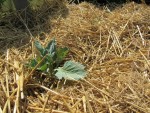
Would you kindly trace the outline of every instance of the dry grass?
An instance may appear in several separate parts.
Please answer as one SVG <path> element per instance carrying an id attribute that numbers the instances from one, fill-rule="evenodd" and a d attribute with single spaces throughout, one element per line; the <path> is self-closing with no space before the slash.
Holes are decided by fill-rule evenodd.
<path id="1" fill-rule="evenodd" d="M 0 80 L 0 113 L 9 113 L 13 112 L 21 113 L 25 112 L 30 113 L 36 113 L 34 112 L 43 113 L 109 113 L 146 113 L 150 112 L 150 64 L 149 60 L 150 42 L 150 7 L 145 5 L 132 3 L 124 4 L 123 7 L 118 7 L 111 12 L 108 7 L 95 7 L 94 5 L 87 3 L 83 3 L 78 5 L 67 5 L 69 12 L 66 18 L 58 17 L 50 20 L 52 29 L 51 32 L 43 33 L 44 39 L 39 36 L 35 37 L 44 45 L 50 40 L 55 37 L 59 46 L 66 46 L 70 48 L 70 53 L 67 59 L 72 59 L 80 62 L 87 66 L 88 76 L 84 79 L 78 82 L 72 82 L 68 81 L 64 84 L 63 82 L 46 81 L 46 79 L 40 82 L 35 76 L 39 76 L 39 73 L 37 73 L 24 67 L 24 63 L 32 56 L 31 44 L 27 42 L 27 45 L 16 48 L 14 47 L 8 48 L 9 46 L 5 49 L 5 53 L 2 54 L 0 60 L 1 73 Z M 25 78 L 32 74 L 31 78 Z M 24 35 L 19 33 L 18 35 Z"/>

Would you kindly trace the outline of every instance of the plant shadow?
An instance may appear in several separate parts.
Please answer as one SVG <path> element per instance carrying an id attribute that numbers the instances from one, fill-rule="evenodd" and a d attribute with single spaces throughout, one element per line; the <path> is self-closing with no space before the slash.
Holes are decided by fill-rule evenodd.
<path id="1" fill-rule="evenodd" d="M 69 12 L 65 2 L 62 0 L 52 0 L 51 3 L 44 4 L 40 10 L 36 10 L 32 11 L 27 9 L 23 11 L 13 12 L 10 15 L 10 13 L 5 16 L 2 17 L 1 15 L 5 14 L 2 12 L 0 12 L 0 54 L 2 54 L 8 49 L 13 47 L 15 48 L 19 48 L 29 43 L 31 39 L 32 35 L 33 37 L 37 37 L 39 36 L 42 40 L 46 39 L 44 38 L 44 34 L 51 32 L 52 28 L 51 21 L 55 20 L 61 17 L 62 18 L 66 18 Z"/>
<path id="2" fill-rule="evenodd" d="M 139 4 L 144 3 L 148 5 L 150 5 L 150 1 L 148 0 L 143 0 L 145 1 L 139 0 L 75 0 L 72 2 L 71 3 L 79 4 L 83 2 L 86 2 L 91 3 L 97 7 L 99 8 L 100 7 L 101 9 L 101 6 L 107 6 L 107 8 L 111 11 L 115 10 L 115 9 L 119 7 L 117 6 L 121 7 L 124 6 L 122 5 L 128 2 L 126 1 L 130 2 L 134 2 Z"/>

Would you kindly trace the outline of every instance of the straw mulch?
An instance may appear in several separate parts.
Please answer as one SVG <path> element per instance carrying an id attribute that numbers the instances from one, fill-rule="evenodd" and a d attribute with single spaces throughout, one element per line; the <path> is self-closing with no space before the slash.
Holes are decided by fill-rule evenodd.
<path id="1" fill-rule="evenodd" d="M 31 43 L 19 48 L 12 47 L 2 54 L 0 60 L 0 70 L 1 74 L 0 79 L 0 112 L 9 113 L 13 111 L 19 113 L 27 112 L 28 113 L 69 113 L 142 113 L 146 113 L 150 112 L 150 63 L 149 59 L 150 55 L 150 7 L 143 4 L 128 3 L 121 6 L 116 6 L 114 10 L 110 10 L 107 6 L 99 7 L 85 2 L 78 5 L 73 4 L 67 5 L 69 13 L 65 18 L 58 17 L 50 20 L 52 30 L 43 34 L 36 37 L 44 45 L 54 37 L 55 37 L 59 46 L 67 46 L 70 50 L 69 56 L 66 58 L 80 62 L 85 65 L 88 72 L 87 78 L 76 82 L 68 81 L 64 82 L 62 81 L 58 82 L 53 80 L 49 80 L 45 79 L 42 81 L 35 76 L 40 76 L 40 73 L 25 68 L 24 65 L 28 59 L 32 57 Z"/>

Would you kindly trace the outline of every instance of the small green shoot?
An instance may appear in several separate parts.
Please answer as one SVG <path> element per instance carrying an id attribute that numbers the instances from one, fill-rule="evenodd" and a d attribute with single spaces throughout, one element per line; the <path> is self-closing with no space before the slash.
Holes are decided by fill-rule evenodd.
<path id="1" fill-rule="evenodd" d="M 63 79 L 61 78 L 72 80 L 78 80 L 85 77 L 86 75 L 86 71 L 83 69 L 85 68 L 82 64 L 72 61 L 66 61 L 62 68 L 60 64 L 63 62 L 69 51 L 69 49 L 65 47 L 63 48 L 57 48 L 55 39 L 53 39 L 53 40 L 49 42 L 47 46 L 45 48 L 37 41 L 34 42 L 35 47 L 36 47 L 40 54 L 36 56 L 36 58 L 31 59 L 29 63 L 29 67 L 31 68 L 35 68 L 39 63 L 41 63 L 36 70 L 38 70 L 44 73 L 50 77 L 51 76 L 57 77 L 59 79 Z"/>

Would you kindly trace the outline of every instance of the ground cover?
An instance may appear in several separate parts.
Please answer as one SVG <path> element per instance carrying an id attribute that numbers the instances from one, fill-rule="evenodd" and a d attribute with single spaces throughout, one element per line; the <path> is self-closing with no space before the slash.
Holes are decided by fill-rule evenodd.
<path id="1" fill-rule="evenodd" d="M 0 29 L 0 74 L 0 112 L 5 113 L 15 112 L 20 113 L 26 112 L 29 113 L 41 112 L 46 113 L 96 113 L 113 113 L 146 113 L 150 112 L 150 79 L 149 70 L 150 63 L 149 59 L 150 43 L 150 7 L 144 4 L 137 4 L 133 2 L 121 5 L 105 6 L 96 6 L 90 3 L 84 2 L 80 4 L 66 4 L 62 6 L 53 7 L 54 11 L 56 7 L 57 9 L 56 13 L 50 13 L 49 20 L 45 22 L 27 30 L 26 29 L 22 30 L 9 25 L 1 26 Z M 37 71 L 28 69 L 24 65 L 37 51 L 32 46 L 32 36 L 44 46 L 55 37 L 57 43 L 59 47 L 68 47 L 70 50 L 69 54 L 65 60 L 73 60 L 81 63 L 85 65 L 88 72 L 87 78 L 77 81 L 60 81 L 47 78 Z"/>

